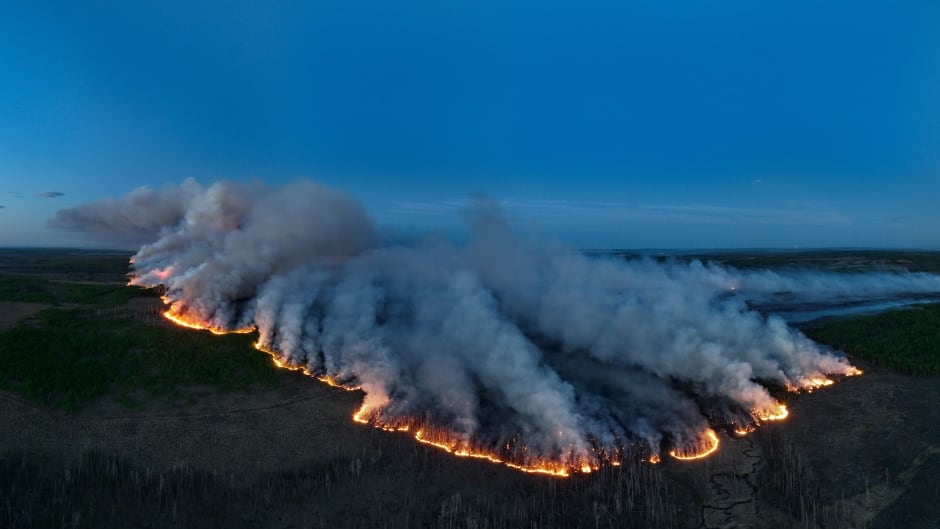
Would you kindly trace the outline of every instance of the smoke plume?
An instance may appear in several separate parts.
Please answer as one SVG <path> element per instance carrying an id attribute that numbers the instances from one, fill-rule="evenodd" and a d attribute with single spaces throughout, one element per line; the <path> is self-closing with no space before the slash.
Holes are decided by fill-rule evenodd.
<path id="1" fill-rule="evenodd" d="M 158 190 L 143 187 L 135 189 L 120 199 L 108 198 L 86 204 L 60 210 L 46 223 L 49 228 L 74 232 L 87 237 L 94 241 L 122 247 L 136 247 L 156 240 L 163 230 L 175 227 L 187 212 L 193 199 L 204 190 L 194 180 L 188 179 L 178 186 L 166 186 Z"/>
<path id="2" fill-rule="evenodd" d="M 633 454 L 653 458 L 669 447 L 678 455 L 699 451 L 716 425 L 748 426 L 780 416 L 782 406 L 768 393 L 767 384 L 807 390 L 828 382 L 827 375 L 848 375 L 857 372 L 841 354 L 820 347 L 779 318 L 754 311 L 747 300 L 772 301 L 782 294 L 805 302 L 940 292 L 940 277 L 925 274 L 895 273 L 866 274 L 745 272 L 701 262 L 675 263 L 592 257 L 555 245 L 520 240 L 511 234 L 497 212 L 484 207 L 474 213 L 472 241 L 460 246 L 439 239 L 399 246 L 381 245 L 364 210 L 346 195 L 306 181 L 278 188 L 220 182 L 205 188 L 189 180 L 177 188 L 135 191 L 125 197 L 61 211 L 53 223 L 67 228 L 154 238 L 133 257 L 132 284 L 148 287 L 165 285 L 169 314 L 179 321 L 219 331 L 257 328 L 260 348 L 273 353 L 280 364 L 301 368 L 322 379 L 365 391 L 365 402 L 357 417 L 379 425 L 439 432 L 453 449 L 478 450 L 524 466 L 545 460 L 592 467 Z"/>

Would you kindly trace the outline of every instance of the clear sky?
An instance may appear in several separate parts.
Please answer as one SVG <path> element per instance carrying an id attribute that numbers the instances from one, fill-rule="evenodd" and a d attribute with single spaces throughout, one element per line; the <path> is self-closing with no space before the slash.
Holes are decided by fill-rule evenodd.
<path id="1" fill-rule="evenodd" d="M 46 229 L 44 223 L 58 208 L 193 177 L 199 181 L 260 179 L 272 184 L 306 177 L 347 191 L 362 201 L 379 224 L 402 230 L 457 230 L 466 200 L 483 195 L 499 200 L 520 231 L 561 239 L 580 247 L 762 247 L 863 246 L 940 247 L 940 3 L 933 1 L 642 1 L 582 2 L 308 0 L 295 2 L 9 2 L 0 20 L 0 245 L 78 245 L 76 237 Z"/>

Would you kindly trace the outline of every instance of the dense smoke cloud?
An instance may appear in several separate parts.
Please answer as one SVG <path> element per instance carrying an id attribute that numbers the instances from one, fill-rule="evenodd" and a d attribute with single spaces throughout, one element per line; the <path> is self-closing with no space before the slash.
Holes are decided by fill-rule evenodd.
<path id="1" fill-rule="evenodd" d="M 780 408 L 763 384 L 771 383 L 794 388 L 815 387 L 828 374 L 851 374 L 854 370 L 842 355 L 823 349 L 779 318 L 752 311 L 747 300 L 773 300 L 781 295 L 813 301 L 940 291 L 940 277 L 923 274 L 746 273 L 700 262 L 667 264 L 592 257 L 561 247 L 519 240 L 511 234 L 497 212 L 485 207 L 474 213 L 473 239 L 465 246 L 438 240 L 388 247 L 378 243 L 366 213 L 348 196 L 305 181 L 278 188 L 218 182 L 206 189 L 189 180 L 178 188 L 134 191 L 126 197 L 65 210 L 54 221 L 74 229 L 155 236 L 134 258 L 132 283 L 143 286 L 164 285 L 173 317 L 215 330 L 258 328 L 260 346 L 275 353 L 280 361 L 366 392 L 363 416 L 378 424 L 393 425 L 425 423 L 448 433 L 450 439 L 520 462 L 540 457 L 597 464 L 631 450 L 652 456 L 665 446 L 694 450 L 711 424 L 749 425 L 778 413 Z"/>

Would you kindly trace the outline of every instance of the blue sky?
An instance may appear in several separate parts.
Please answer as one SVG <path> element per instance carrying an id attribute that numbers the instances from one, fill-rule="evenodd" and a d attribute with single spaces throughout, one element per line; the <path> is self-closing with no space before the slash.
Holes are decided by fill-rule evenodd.
<path id="1" fill-rule="evenodd" d="M 934 2 L 790 1 L 485 2 L 387 2 L 343 0 L 334 2 L 117 2 L 27 2 L 2 8 L 0 34 L 0 245 L 80 245 L 79 238 L 45 229 L 44 222 L 62 207 L 192 177 L 200 181 L 260 179 L 274 184 L 306 177 L 347 191 L 363 202 L 378 223 L 398 230 L 459 232 L 465 203 L 481 194 L 501 202 L 519 231 L 584 247 L 764 247 L 863 246 L 940 247 L 940 31 L 940 4 Z"/>

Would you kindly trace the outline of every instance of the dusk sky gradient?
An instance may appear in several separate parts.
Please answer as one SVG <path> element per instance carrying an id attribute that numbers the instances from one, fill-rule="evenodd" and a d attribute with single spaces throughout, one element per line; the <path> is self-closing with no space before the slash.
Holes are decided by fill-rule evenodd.
<path id="1" fill-rule="evenodd" d="M 493 2 L 388 2 L 341 0 L 289 2 L 20 2 L 4 5 L 0 22 L 0 246 L 87 245 L 78 235 L 50 230 L 44 224 L 59 208 L 193 178 L 205 184 L 220 179 L 276 183 L 308 178 L 345 191 L 361 201 L 379 226 L 402 233 L 436 231 L 460 236 L 466 204 L 482 195 L 498 201 L 519 232 L 588 248 L 834 247 L 940 247 L 940 2 L 789 1 Z"/>

